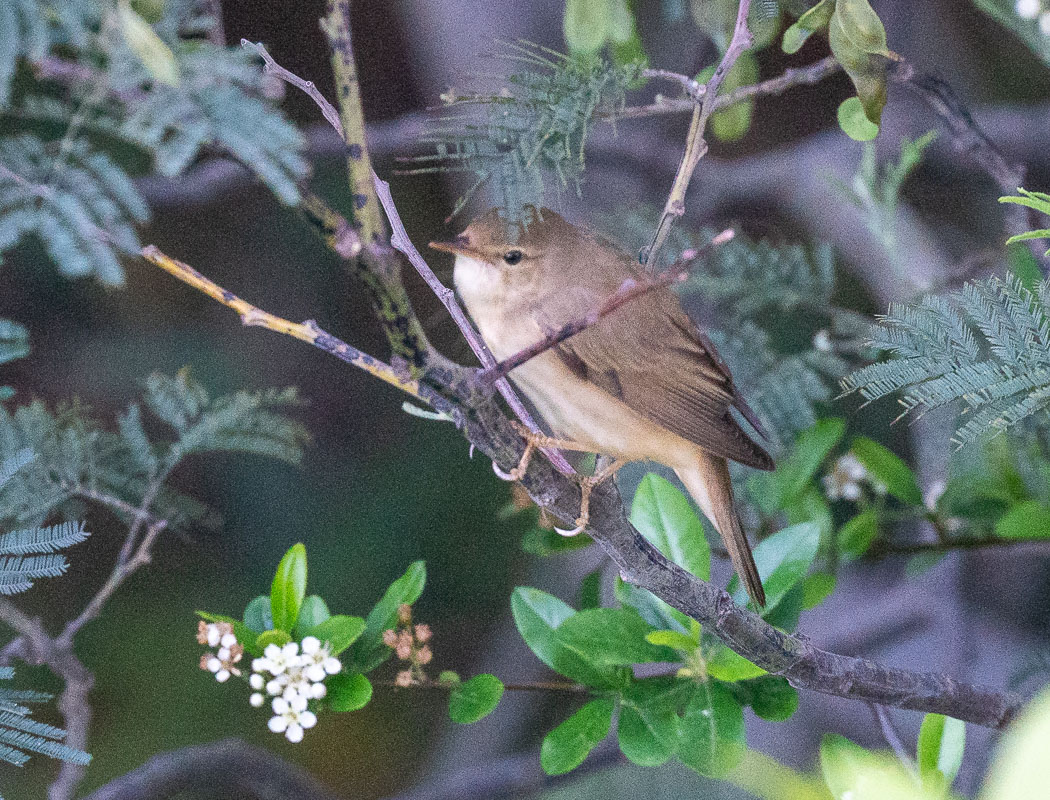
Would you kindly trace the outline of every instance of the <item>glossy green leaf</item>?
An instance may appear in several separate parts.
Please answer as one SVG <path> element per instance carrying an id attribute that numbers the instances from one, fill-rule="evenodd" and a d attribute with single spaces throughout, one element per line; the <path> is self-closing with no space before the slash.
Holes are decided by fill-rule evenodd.
<path id="1" fill-rule="evenodd" d="M 845 422 L 837 418 L 819 420 L 815 425 L 799 433 L 790 456 L 781 461 L 774 472 L 754 475 L 749 481 L 749 493 L 764 514 L 772 515 L 786 507 L 789 503 L 801 495 L 808 483 L 812 480 L 831 451 L 842 438 L 845 432 Z"/>
<path id="2" fill-rule="evenodd" d="M 840 128 L 853 140 L 863 142 L 874 140 L 878 135 L 880 127 L 869 119 L 859 97 L 851 97 L 841 103 L 837 111 L 837 117 Z"/>
<path id="3" fill-rule="evenodd" d="M 251 629 L 259 633 L 274 628 L 270 603 L 270 597 L 266 595 L 259 595 L 249 602 L 244 613 L 244 623 Z"/>
<path id="4" fill-rule="evenodd" d="M 699 642 L 690 636 L 675 630 L 655 630 L 647 634 L 646 638 L 651 644 L 663 647 L 667 647 L 686 652 L 692 652 L 699 646 Z"/>
<path id="5" fill-rule="evenodd" d="M 632 609 L 597 608 L 579 611 L 557 625 L 557 636 L 565 647 L 586 654 L 591 663 L 606 666 L 626 666 L 637 663 L 669 661 L 677 660 L 677 654 L 671 650 L 651 644 L 646 637 L 653 629 Z"/>
<path id="6" fill-rule="evenodd" d="M 371 699 L 373 692 L 372 684 L 365 675 L 357 673 L 347 673 L 343 672 L 329 677 L 326 681 L 327 693 L 327 702 L 334 711 L 341 712 L 355 711 L 365 706 Z"/>
<path id="7" fill-rule="evenodd" d="M 614 583 L 614 594 L 617 601 L 624 605 L 635 609 L 654 629 L 678 629 L 684 632 L 689 630 L 691 619 L 681 612 L 675 609 L 648 591 L 625 582 L 617 576 Z"/>
<path id="8" fill-rule="evenodd" d="M 654 473 L 649 473 L 643 478 L 636 491 L 631 506 L 631 522 L 665 557 L 702 580 L 710 580 L 710 550 L 700 518 L 685 495 L 665 479 Z"/>
<path id="9" fill-rule="evenodd" d="M 455 686 L 450 692 L 449 701 L 449 713 L 452 721 L 463 724 L 474 723 L 487 716 L 495 709 L 504 692 L 504 685 L 498 678 L 490 674 L 481 674 Z"/>
<path id="10" fill-rule="evenodd" d="M 689 688 L 688 684 L 665 678 L 651 678 L 633 682 L 622 692 L 618 731 L 618 740 L 621 751 L 631 761 L 642 766 L 658 766 L 666 762 L 675 752 L 678 742 L 678 719 L 676 707 L 683 690 Z"/>
<path id="11" fill-rule="evenodd" d="M 678 743 L 678 756 L 681 761 L 702 775 L 713 777 L 723 777 L 740 762 L 746 749 L 745 731 L 741 706 L 726 686 L 718 682 L 710 681 L 695 688 L 679 724 Z"/>
<path id="12" fill-rule="evenodd" d="M 995 755 L 987 772 L 984 785 L 979 795 L 979 800 L 1015 800 L 1045 797 L 1050 781 L 1050 758 L 1046 757 L 1050 749 L 1050 688 L 1044 688 L 1029 704 L 1009 727 L 998 743 Z"/>
<path id="13" fill-rule="evenodd" d="M 1013 505 L 996 523 L 995 530 L 997 536 L 1008 539 L 1050 538 L 1050 509 L 1038 501 L 1032 500 Z"/>
<path id="14" fill-rule="evenodd" d="M 806 576 L 802 582 L 803 595 L 802 602 L 803 609 L 808 610 L 817 606 L 833 593 L 836 586 L 836 576 L 830 573 L 818 572 Z"/>
<path id="15" fill-rule="evenodd" d="M 799 695 L 786 679 L 772 675 L 766 675 L 735 685 L 747 691 L 745 704 L 750 706 L 758 717 L 771 721 L 783 721 L 789 719 L 797 710 L 799 703 Z"/>
<path id="16" fill-rule="evenodd" d="M 602 571 L 600 567 L 589 573 L 582 579 L 580 587 L 580 605 L 581 609 L 591 609 L 600 607 L 601 603 L 601 593 Z"/>
<path id="17" fill-rule="evenodd" d="M 1035 292 L 1043 276 L 1038 262 L 1033 254 L 1027 247 L 1019 245 L 1012 245 L 1008 244 L 1006 249 L 1008 263 L 1011 272 L 1029 292 Z"/>
<path id="18" fill-rule="evenodd" d="M 583 54 L 594 54 L 601 48 L 609 36 L 613 13 L 613 0 L 566 0 L 563 22 L 563 31 L 566 43 L 571 52 Z"/>
<path id="19" fill-rule="evenodd" d="M 271 586 L 270 600 L 272 617 L 275 628 L 289 632 L 294 629 L 306 592 L 307 570 L 307 559 L 305 546 L 301 543 L 297 543 L 288 550 L 279 564 Z"/>
<path id="20" fill-rule="evenodd" d="M 921 506 L 923 502 L 922 493 L 914 473 L 900 457 L 882 445 L 866 437 L 858 436 L 852 442 L 851 451 L 864 466 L 875 481 L 884 485 L 891 495 L 905 503 Z"/>
<path id="21" fill-rule="evenodd" d="M 559 634 L 558 627 L 575 613 L 573 609 L 559 599 L 540 590 L 526 587 L 519 587 L 514 590 L 511 600 L 512 612 L 519 633 L 538 658 L 559 673 L 585 684 L 601 688 L 613 688 L 623 684 L 629 671 L 600 664 L 594 660 L 596 654 L 578 647 L 567 645 Z"/>
<path id="22" fill-rule="evenodd" d="M 280 647 L 291 642 L 291 635 L 286 631 L 279 629 L 274 629 L 263 632 L 257 636 L 256 645 L 261 651 L 271 644 Z"/>
<path id="23" fill-rule="evenodd" d="M 524 552 L 541 557 L 545 557 L 564 552 L 572 552 L 586 547 L 593 544 L 593 540 L 585 533 L 570 537 L 562 536 L 555 531 L 537 526 L 527 531 L 523 536 L 521 542 L 521 547 Z"/>
<path id="24" fill-rule="evenodd" d="M 383 631 L 396 627 L 398 608 L 403 604 L 411 605 L 416 602 L 422 593 L 426 580 L 426 569 L 423 561 L 416 561 L 409 566 L 405 573 L 390 585 L 380 600 L 373 608 L 367 617 L 365 631 L 350 648 L 346 660 L 348 667 L 357 672 L 368 672 L 389 658 L 392 651 L 382 643 Z"/>
<path id="25" fill-rule="evenodd" d="M 767 603 L 762 615 L 772 611 L 785 596 L 807 573 L 815 558 L 820 544 L 819 528 L 813 523 L 803 523 L 782 530 L 765 539 L 754 548 L 753 553 L 765 590 Z M 738 602 L 746 602 L 746 594 L 739 584 L 739 579 L 735 576 L 730 585 Z"/>
<path id="26" fill-rule="evenodd" d="M 938 714 L 926 714 L 923 720 L 917 742 L 917 764 L 924 783 L 936 790 L 946 790 L 951 784 L 961 767 L 965 745 L 965 722 Z"/>
<path id="27" fill-rule="evenodd" d="M 838 531 L 836 540 L 840 559 L 847 562 L 852 561 L 864 555 L 878 534 L 878 514 L 875 509 L 869 508 L 848 520 Z"/>
<path id="28" fill-rule="evenodd" d="M 728 142 L 741 139 L 749 131 L 755 102 L 749 98 L 713 114 L 710 119 L 711 131 L 718 140 Z M 728 93 L 739 88 L 757 83 L 760 77 L 758 63 L 755 57 L 749 52 L 743 52 L 726 76 L 719 90 L 719 94 Z"/>
<path id="29" fill-rule="evenodd" d="M 173 52 L 156 33 L 146 20 L 135 11 L 126 0 L 121 0 L 117 6 L 117 20 L 122 34 L 130 49 L 146 68 L 155 81 L 172 86 L 178 86 L 180 77 L 178 64 Z"/>
<path id="30" fill-rule="evenodd" d="M 554 729 L 544 738 L 541 748 L 541 766 L 547 775 L 559 775 L 569 772 L 581 764 L 587 756 L 609 733 L 614 706 L 613 699 L 602 698 L 591 701 Z"/>
<path id="31" fill-rule="evenodd" d="M 835 9 L 829 24 L 829 42 L 832 52 L 852 80 L 857 91 L 859 103 L 867 120 L 877 126 L 886 100 L 886 80 L 885 59 L 892 55 L 888 49 L 884 27 L 867 0 L 836 0 Z M 852 131 L 859 133 L 864 129 L 858 124 L 851 122 Z M 852 138 L 857 138 L 844 124 L 843 128 Z M 838 117 L 842 124 L 842 106 Z"/>
<path id="32" fill-rule="evenodd" d="M 315 637 L 321 641 L 329 643 L 331 655 L 339 655 L 352 645 L 366 630 L 366 621 L 359 617 L 340 615 L 334 615 L 308 630 L 307 634 Z"/>
<path id="33" fill-rule="evenodd" d="M 331 617 L 330 612 L 324 600 L 319 595 L 310 595 L 305 598 L 300 610 L 294 633 L 296 639 L 300 639 L 307 634 L 310 630 Z"/>
<path id="34" fill-rule="evenodd" d="M 766 674 L 765 670 L 750 661 L 719 641 L 707 656 L 705 660 L 708 674 L 715 679 L 728 682 L 733 682 L 753 678 Z"/>
<path id="35" fill-rule="evenodd" d="M 808 10 L 792 25 L 785 31 L 782 41 L 782 48 L 785 53 L 792 54 L 797 52 L 812 34 L 827 27 L 833 13 L 835 5 L 834 0 L 822 0 Z"/>

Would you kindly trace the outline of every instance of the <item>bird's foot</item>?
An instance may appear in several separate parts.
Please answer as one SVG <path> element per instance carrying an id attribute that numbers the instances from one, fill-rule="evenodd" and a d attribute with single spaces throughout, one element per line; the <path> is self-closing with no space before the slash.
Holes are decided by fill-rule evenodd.
<path id="1" fill-rule="evenodd" d="M 502 480 L 511 481 L 520 481 L 524 476 L 537 448 L 545 448 L 580 451 L 589 451 L 589 449 L 573 441 L 553 437 L 540 433 L 532 431 L 520 422 L 512 421 L 511 424 L 514 428 L 526 441 L 526 447 L 517 466 L 509 471 L 503 471 L 495 461 L 492 465 L 494 473 Z"/>
<path id="2" fill-rule="evenodd" d="M 580 513 L 575 522 L 575 527 L 571 529 L 563 529 L 555 526 L 555 531 L 559 534 L 567 537 L 576 536 L 585 530 L 589 522 L 590 515 L 589 506 L 591 493 L 595 487 L 611 477 L 628 462 L 624 460 L 616 460 L 593 475 L 581 477 L 579 481 L 581 489 L 581 500 Z"/>

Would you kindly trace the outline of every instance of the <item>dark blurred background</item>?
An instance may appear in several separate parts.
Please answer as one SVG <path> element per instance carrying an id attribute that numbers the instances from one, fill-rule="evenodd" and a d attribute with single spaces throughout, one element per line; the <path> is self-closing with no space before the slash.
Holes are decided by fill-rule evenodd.
<path id="1" fill-rule="evenodd" d="M 442 696 L 380 689 L 365 711 L 327 717 L 296 747 L 266 731 L 264 715 L 248 707 L 246 691 L 217 684 L 197 669 L 194 610 L 235 613 L 267 586 L 280 555 L 296 540 L 308 547 L 311 589 L 325 596 L 334 613 L 363 614 L 412 559 L 426 559 L 430 579 L 415 616 L 435 628 L 435 667 L 469 673 L 490 670 L 509 680 L 541 677 L 546 671 L 518 639 L 509 616 L 508 594 L 514 585 L 538 585 L 574 602 L 572 578 L 593 569 L 599 556 L 587 551 L 540 561 L 519 548 L 523 523 L 498 518 L 511 493 L 450 426 L 406 415 L 398 392 L 293 340 L 241 326 L 230 312 L 144 263 L 127 263 L 127 287 L 109 292 L 93 282 L 71 283 L 40 267 L 43 252 L 26 245 L 0 270 L 0 314 L 30 327 L 33 355 L 5 370 L 3 382 L 52 403 L 76 394 L 108 419 L 135 397 L 148 373 L 188 366 L 212 392 L 296 384 L 310 403 L 300 413 L 316 440 L 300 470 L 242 457 L 200 458 L 184 465 L 174 481 L 222 514 L 222 528 L 164 540 L 151 567 L 137 574 L 81 636 L 80 656 L 97 675 L 88 791 L 165 750 L 235 735 L 304 766 L 345 797 L 376 798 L 525 749 L 538 761 L 538 741 L 564 711 L 542 695 L 507 697 L 493 716 L 469 729 L 450 724 Z M 965 255 L 997 247 L 1002 237 L 993 186 L 941 141 L 908 189 L 900 237 L 915 259 L 904 272 L 891 266 L 828 184 L 827 173 L 851 177 L 861 150 L 835 128 L 835 109 L 850 89 L 842 76 L 759 103 L 752 132 L 741 142 L 716 147 L 699 168 L 689 202 L 693 222 L 736 222 L 752 233 L 786 241 L 831 240 L 839 250 L 851 301 L 873 312 L 955 268 Z M 1005 588 L 1002 574 L 1017 574 L 1016 586 L 1046 587 L 1045 565 L 1036 558 L 1000 553 L 949 558 L 918 580 L 904 582 L 902 563 L 863 564 L 800 629 L 824 646 L 1000 685 L 1041 623 L 1029 613 L 1031 592 Z M 141 236 L 260 306 L 291 319 L 316 318 L 323 327 L 372 354 L 386 351 L 362 291 L 297 217 L 236 168 L 206 165 L 177 181 L 146 180 L 155 220 Z M 563 0 L 407 1 L 354 0 L 354 37 L 376 167 L 391 178 L 396 157 L 414 153 L 422 113 L 448 86 L 463 86 L 501 39 L 523 38 L 560 49 Z M 1045 123 L 1047 72 L 1002 30 L 964 1 L 902 2 L 875 3 L 887 25 L 891 49 L 948 79 L 1011 157 L 1031 163 L 1031 189 L 1046 185 Z M 600 132 L 582 198 L 565 197 L 567 210 L 581 218 L 624 202 L 661 204 L 679 155 L 686 119 L 621 122 L 618 136 Z M 323 3 L 224 1 L 226 37 L 264 42 L 278 62 L 333 94 L 327 50 L 317 25 Z M 820 734 L 833 729 L 872 746 L 882 743 L 866 707 L 803 692 L 801 710 L 790 724 L 748 723 L 753 744 L 798 767 L 811 768 Z M 26 608 L 56 622 L 66 619 L 105 578 L 124 529 L 98 510 L 88 520 L 94 537 L 72 552 L 69 576 L 25 596 Z M 635 3 L 652 65 L 695 74 L 715 55 L 691 23 L 661 23 L 657 0 Z M 439 180 L 392 176 L 393 192 L 416 244 L 451 232 L 443 223 L 459 187 Z M 310 134 L 315 187 L 338 207 L 349 208 L 339 147 L 308 99 L 291 92 L 284 106 Z M 699 790 L 699 781 L 674 771 L 633 775 L 625 769 L 559 790 L 555 797 L 679 796 Z M 922 104 L 895 88 L 879 145 L 892 154 L 900 139 L 936 127 Z M 463 360 L 469 353 L 433 300 L 410 274 L 409 288 L 438 347 Z M 39 797 L 57 766 L 37 758 L 23 772 L 3 771 L 3 791 L 8 797 Z M 896 430 L 898 448 L 921 455 L 928 476 L 945 463 L 947 435 L 924 449 L 918 428 Z M 763 78 L 825 55 L 816 42 L 791 59 L 771 48 L 761 55 Z M 971 787 L 988 754 L 989 734 L 973 730 L 964 784 Z M 20 684 L 58 688 L 48 672 L 20 667 Z M 913 735 L 919 715 L 894 715 L 907 735 Z"/>

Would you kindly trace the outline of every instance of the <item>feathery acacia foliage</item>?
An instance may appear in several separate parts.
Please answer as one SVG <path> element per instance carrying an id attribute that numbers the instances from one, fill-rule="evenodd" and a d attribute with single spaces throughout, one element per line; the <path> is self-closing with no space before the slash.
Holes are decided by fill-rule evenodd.
<path id="1" fill-rule="evenodd" d="M 575 59 L 535 46 L 505 42 L 499 58 L 528 67 L 506 78 L 501 91 L 445 96 L 452 113 L 438 119 L 421 140 L 435 147 L 436 153 L 413 160 L 430 165 L 412 169 L 409 173 L 460 171 L 473 173 L 477 182 L 460 198 L 453 213 L 458 213 L 470 197 L 485 184 L 490 184 L 496 204 L 508 218 L 518 220 L 527 206 L 543 207 L 546 195 L 545 170 L 555 174 L 560 190 L 571 186 L 578 192 L 584 169 L 584 148 L 594 115 L 621 107 L 628 87 L 639 78 L 640 65 L 613 66 L 599 59 Z"/>
<path id="2" fill-rule="evenodd" d="M 858 391 L 868 401 L 902 390 L 901 402 L 907 411 L 933 409 L 961 400 L 967 420 L 957 429 L 955 441 L 961 445 L 1001 432 L 1024 419 L 1045 410 L 1050 401 L 1050 282 L 1044 281 L 1030 291 L 1014 278 L 1005 281 L 995 278 L 967 284 L 963 289 L 946 295 L 930 295 L 916 303 L 893 304 L 871 334 L 872 346 L 891 355 L 889 359 L 860 369 L 842 380 L 846 392 Z"/>
<path id="3" fill-rule="evenodd" d="M 184 370 L 174 377 L 154 375 L 148 381 L 142 405 L 133 404 L 119 417 L 116 431 L 107 430 L 76 402 L 50 410 L 39 400 L 11 411 L 0 408 L 0 459 L 29 448 L 38 458 L 19 471 L 0 495 L 0 522 L 15 525 L 38 525 L 55 511 L 70 512 L 70 501 L 89 492 L 102 492 L 137 506 L 150 486 L 158 489 L 154 513 L 176 522 L 202 519 L 205 510 L 197 502 L 162 485 L 169 474 L 189 455 L 222 451 L 242 452 L 297 463 L 308 438 L 304 428 L 281 411 L 299 402 L 295 390 L 242 391 L 215 399 Z M 174 436 L 149 435 L 143 420 L 143 405 L 158 422 L 170 429 Z"/>
<path id="4" fill-rule="evenodd" d="M 152 157 L 157 171 L 170 177 L 179 174 L 204 153 L 218 151 L 245 163 L 284 203 L 298 202 L 297 182 L 307 174 L 303 137 L 266 98 L 271 82 L 241 49 L 219 47 L 201 38 L 216 24 L 199 0 L 174 0 L 164 3 L 159 17 L 148 22 L 130 6 L 86 0 L 65 3 L 20 0 L 0 6 L 0 117 L 12 132 L 0 136 L 0 255 L 31 232 L 39 236 L 62 274 L 72 277 L 92 275 L 111 285 L 123 282 L 118 253 L 138 250 L 134 227 L 148 219 L 148 209 L 131 181 L 126 164 L 129 144 Z M 41 81 L 17 67 L 21 62 L 40 68 Z"/>

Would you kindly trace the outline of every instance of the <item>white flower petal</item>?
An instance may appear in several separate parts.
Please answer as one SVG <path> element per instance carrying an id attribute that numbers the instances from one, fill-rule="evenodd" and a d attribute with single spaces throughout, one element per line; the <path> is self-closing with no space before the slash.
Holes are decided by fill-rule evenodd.
<path id="1" fill-rule="evenodd" d="M 220 643 L 223 647 L 229 648 L 234 646 L 237 642 L 236 634 L 231 633 L 227 633 L 221 638 Z"/>
<path id="2" fill-rule="evenodd" d="M 296 693 L 294 697 L 288 700 L 290 706 L 293 711 L 302 712 L 306 710 L 308 703 L 307 698 L 297 693 Z"/>
<path id="3" fill-rule="evenodd" d="M 309 692 L 309 696 L 313 699 L 320 699 L 326 696 L 327 692 L 327 689 L 324 683 L 316 683 L 311 685 Z"/>
<path id="4" fill-rule="evenodd" d="M 249 679 L 249 684 L 252 689 L 261 690 L 264 688 L 266 682 L 263 676 L 258 673 L 253 673 Z"/>
<path id="5" fill-rule="evenodd" d="M 285 735 L 289 742 L 298 743 L 302 741 L 304 733 L 303 727 L 296 723 L 289 724 Z"/>
<path id="6" fill-rule="evenodd" d="M 271 731 L 275 733 L 282 733 L 288 728 L 288 720 L 282 716 L 276 716 L 269 719 L 268 726 Z"/>
<path id="7" fill-rule="evenodd" d="M 342 665 L 338 658 L 330 657 L 323 662 L 324 671 L 330 675 L 338 674 L 342 669 Z"/>
<path id="8" fill-rule="evenodd" d="M 259 673 L 270 670 L 270 663 L 268 659 L 264 658 L 255 658 L 252 662 L 252 670 Z"/>
<path id="9" fill-rule="evenodd" d="M 305 654 L 312 654 L 320 648 L 320 641 L 317 637 L 311 636 L 307 636 L 302 640 L 301 645 L 302 652 Z"/>
<path id="10" fill-rule="evenodd" d="M 275 644 L 268 644 L 264 650 L 264 656 L 271 661 L 276 658 L 280 657 L 282 652 L 280 647 Z"/>
<path id="11" fill-rule="evenodd" d="M 1040 4 L 1039 0 L 1017 0 L 1015 6 L 1015 10 L 1018 16 L 1024 19 L 1034 19 L 1039 15 L 1040 9 Z"/>
<path id="12" fill-rule="evenodd" d="M 229 661 L 231 656 L 231 652 L 229 648 L 225 647 L 221 647 L 217 652 L 216 655 L 220 660 L 225 661 Z"/>
<path id="13" fill-rule="evenodd" d="M 316 715 L 310 711 L 304 711 L 299 715 L 298 722 L 304 729 L 308 729 L 316 725 L 317 719 Z"/>
<path id="14" fill-rule="evenodd" d="M 299 651 L 298 643 L 290 642 L 281 647 L 281 653 L 285 659 L 290 660 L 297 656 Z"/>
<path id="15" fill-rule="evenodd" d="M 215 675 L 217 681 L 221 683 L 226 682 L 230 678 L 231 674 L 227 669 L 220 669 Z"/>
<path id="16" fill-rule="evenodd" d="M 283 688 L 281 683 L 276 680 L 272 680 L 266 684 L 266 690 L 268 694 L 273 695 L 277 695 L 281 693 Z"/>
<path id="17" fill-rule="evenodd" d="M 264 704 L 265 700 L 264 696 L 260 693 L 257 692 L 250 695 L 249 702 L 251 706 L 256 708 L 260 707 Z"/>
<path id="18" fill-rule="evenodd" d="M 324 667 L 319 664 L 313 664 L 305 670 L 305 674 L 308 679 L 313 682 L 320 682 L 324 680 L 326 675 Z"/>
<path id="19" fill-rule="evenodd" d="M 217 658 L 213 656 L 207 661 L 206 665 L 208 670 L 214 673 L 219 671 L 222 668 L 221 661 Z"/>
<path id="20" fill-rule="evenodd" d="M 214 647 L 220 643 L 221 637 L 216 624 L 212 623 L 207 626 L 207 641 L 209 646 Z"/>
<path id="21" fill-rule="evenodd" d="M 288 700 L 283 697 L 275 697 L 272 702 L 272 709 L 275 714 L 280 715 L 286 714 L 289 710 L 290 706 Z"/>

